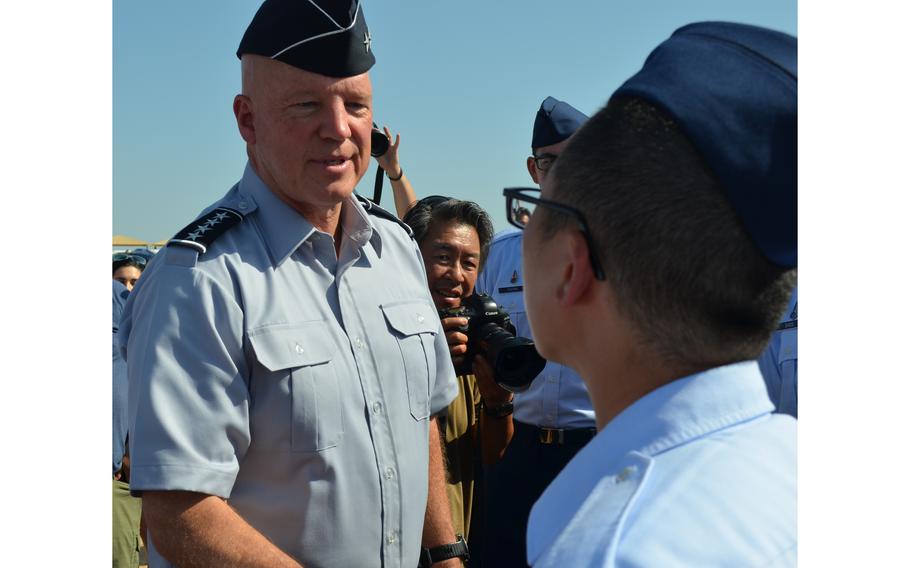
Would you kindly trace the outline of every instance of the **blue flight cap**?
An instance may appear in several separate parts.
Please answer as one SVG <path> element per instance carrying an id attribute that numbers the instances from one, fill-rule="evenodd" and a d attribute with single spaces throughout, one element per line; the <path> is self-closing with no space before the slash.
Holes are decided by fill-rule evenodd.
<path id="1" fill-rule="evenodd" d="M 589 117 L 568 104 L 552 97 L 547 97 L 542 103 L 536 115 L 533 130 L 531 148 L 534 149 L 559 143 L 571 136 Z"/>
<path id="2" fill-rule="evenodd" d="M 147 248 L 140 248 L 133 250 L 129 251 L 128 254 L 136 256 L 139 256 L 143 258 L 148 262 L 152 259 L 156 253 L 152 251 Z"/>
<path id="3" fill-rule="evenodd" d="M 238 58 L 245 54 L 254 54 L 277 60 L 301 69 L 326 76 L 342 78 L 361 74 L 369 70 L 375 62 L 372 50 L 372 40 L 359 0 L 265 0 L 246 30 L 237 51 Z"/>
<path id="4" fill-rule="evenodd" d="M 797 39 L 789 35 L 756 26 L 722 22 L 701 22 L 681 27 L 649 55 L 642 69 L 619 88 L 612 97 L 631 96 L 643 99 L 667 112 L 692 142 L 725 189 L 729 199 L 756 245 L 771 262 L 785 268 L 797 267 Z"/>

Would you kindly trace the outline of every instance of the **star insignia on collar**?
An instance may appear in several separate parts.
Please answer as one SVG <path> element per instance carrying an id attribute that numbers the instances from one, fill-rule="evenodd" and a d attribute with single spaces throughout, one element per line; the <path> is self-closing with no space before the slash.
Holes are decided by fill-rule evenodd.
<path id="1" fill-rule="evenodd" d="M 227 213 L 222 212 L 218 212 L 215 214 L 215 218 L 211 221 L 213 222 L 217 222 L 222 220 L 227 217 Z"/>
<path id="2" fill-rule="evenodd" d="M 364 35 L 364 39 L 363 44 L 365 45 L 366 51 L 367 52 L 369 52 L 371 48 L 371 44 L 372 40 L 369 30 L 368 29 Z"/>
<path id="3" fill-rule="evenodd" d="M 193 231 L 195 232 L 192 232 L 187 235 L 187 239 L 194 241 L 199 237 L 202 235 L 197 231 Z"/>
<path id="4" fill-rule="evenodd" d="M 211 230 L 211 227 L 207 224 L 203 224 L 196 227 L 196 232 L 200 234 L 204 234 L 206 231 Z"/>

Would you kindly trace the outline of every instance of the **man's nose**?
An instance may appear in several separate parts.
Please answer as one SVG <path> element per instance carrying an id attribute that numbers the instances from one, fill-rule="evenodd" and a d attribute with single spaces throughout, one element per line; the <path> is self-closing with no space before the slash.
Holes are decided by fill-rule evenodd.
<path id="1" fill-rule="evenodd" d="M 336 101 L 326 107 L 323 114 L 320 129 L 320 134 L 322 137 L 334 140 L 344 140 L 350 138 L 351 134 L 351 130 L 349 122 L 350 116 L 343 102 L 344 101 Z"/>
<path id="2" fill-rule="evenodd" d="M 449 277 L 455 282 L 459 284 L 465 282 L 465 274 L 463 268 L 457 263 L 455 263 L 449 267 Z"/>

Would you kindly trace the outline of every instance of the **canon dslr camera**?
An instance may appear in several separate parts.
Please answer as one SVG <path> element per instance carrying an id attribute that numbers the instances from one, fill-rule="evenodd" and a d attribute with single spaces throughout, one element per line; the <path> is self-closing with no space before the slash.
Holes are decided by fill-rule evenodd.
<path id="1" fill-rule="evenodd" d="M 455 371 L 460 375 L 471 374 L 475 355 L 480 354 L 487 359 L 494 371 L 495 380 L 502 388 L 514 392 L 524 391 L 545 366 L 546 360 L 537 352 L 533 341 L 527 338 L 515 336 L 515 329 L 508 315 L 490 296 L 476 293 L 464 299 L 460 307 L 439 310 L 440 318 L 455 317 L 463 317 L 468 319 L 468 324 L 460 330 L 468 336 L 467 352 L 462 363 Z"/>

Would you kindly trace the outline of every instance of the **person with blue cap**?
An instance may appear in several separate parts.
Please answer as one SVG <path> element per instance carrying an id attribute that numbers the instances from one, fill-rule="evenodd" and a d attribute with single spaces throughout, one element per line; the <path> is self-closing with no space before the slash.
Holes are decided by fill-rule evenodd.
<path id="1" fill-rule="evenodd" d="M 483 565 L 508 568 L 525 566 L 525 529 L 532 505 L 550 482 L 595 433 L 594 411 L 584 382 L 573 370 L 554 361 L 548 361 L 544 369 L 533 381 L 527 391 L 516 394 L 509 410 L 514 412 L 514 436 L 500 460 L 486 468 L 486 514 Z M 477 290 L 490 296 L 508 312 L 519 336 L 533 338 L 523 300 L 524 272 L 522 268 L 522 231 L 511 230 L 498 234 L 492 244 L 487 262 L 477 281 Z M 527 168 L 533 182 L 542 183 L 574 133 L 589 117 L 567 103 L 548 95 L 541 104 L 534 121 L 531 144 L 532 156 L 527 158 Z M 510 214 L 520 217 L 529 215 L 529 210 L 518 210 Z"/>
<path id="2" fill-rule="evenodd" d="M 777 411 L 798 418 L 798 349 L 798 320 L 797 316 L 798 290 L 795 286 L 790 301 L 766 349 L 758 359 L 760 370 L 765 381 L 769 396 Z"/>
<path id="3" fill-rule="evenodd" d="M 360 1 L 266 0 L 256 12 L 239 45 L 242 90 L 232 105 L 249 161 L 240 181 L 157 253 L 126 304 L 120 331 L 129 377 L 131 492 L 141 496 L 148 527 L 149 567 L 173 566 L 376 566 L 412 568 L 428 557 L 438 567 L 460 566 L 468 551 L 452 530 L 436 417 L 459 393 L 447 343 L 427 286 L 422 257 L 408 227 L 391 214 L 353 193 L 371 158 L 372 88 L 368 72 L 376 60 Z"/>
<path id="4" fill-rule="evenodd" d="M 124 307 L 130 290 L 118 280 L 112 280 L 113 347 L 112 360 L 112 535 L 112 568 L 138 568 L 140 561 L 140 534 L 141 500 L 130 495 L 130 474 L 128 448 L 128 394 L 127 367 L 119 348 L 118 333 Z"/>
<path id="5" fill-rule="evenodd" d="M 607 104 L 574 135 L 540 189 L 504 189 L 508 210 L 530 209 L 530 222 L 509 219 L 524 230 L 525 299 L 537 347 L 543 356 L 577 369 L 589 388 L 599 433 L 562 471 L 534 505 L 527 529 L 527 561 L 535 567 L 663 567 L 796 566 L 796 419 L 774 412 L 756 361 L 785 310 L 796 280 L 797 250 L 797 40 L 790 35 L 750 25 L 709 21 L 682 26 L 650 54 L 641 70 L 615 92 Z"/>

